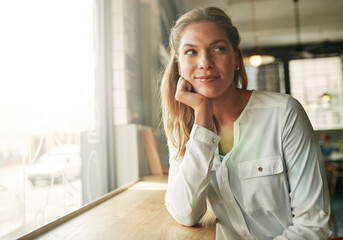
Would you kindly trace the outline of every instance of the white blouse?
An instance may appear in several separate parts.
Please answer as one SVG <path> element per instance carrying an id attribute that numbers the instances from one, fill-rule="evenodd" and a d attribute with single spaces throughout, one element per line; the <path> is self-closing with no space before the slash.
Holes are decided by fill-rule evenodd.
<path id="1" fill-rule="evenodd" d="M 324 166 L 320 150 L 311 125 L 307 116 L 300 103 L 288 95 L 258 91 L 253 91 L 248 104 L 234 124 L 234 142 L 232 150 L 226 154 L 221 163 L 218 150 L 219 136 L 210 130 L 194 124 L 186 148 L 185 155 L 175 160 L 175 148 L 169 143 L 170 159 L 170 166 L 168 182 L 168 187 L 165 198 L 166 207 L 172 216 L 181 224 L 189 226 L 195 225 L 205 213 L 208 206 L 217 218 L 216 235 L 216 240 L 229 239 L 289 239 L 293 240 L 308 239 L 328 239 L 331 233 L 329 224 L 330 212 L 330 201 Z"/>

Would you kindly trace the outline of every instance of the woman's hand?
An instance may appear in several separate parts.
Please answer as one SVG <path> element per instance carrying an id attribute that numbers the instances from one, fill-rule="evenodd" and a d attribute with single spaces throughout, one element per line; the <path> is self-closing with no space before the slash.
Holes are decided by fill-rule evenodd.
<path id="1" fill-rule="evenodd" d="M 213 110 L 212 103 L 211 99 L 209 99 L 193 91 L 192 92 L 193 87 L 188 81 L 181 77 L 180 76 L 177 86 L 175 97 L 176 100 L 194 109 L 195 117 L 195 123 L 201 126 L 212 130 L 213 122 L 212 118 L 213 116 Z"/>

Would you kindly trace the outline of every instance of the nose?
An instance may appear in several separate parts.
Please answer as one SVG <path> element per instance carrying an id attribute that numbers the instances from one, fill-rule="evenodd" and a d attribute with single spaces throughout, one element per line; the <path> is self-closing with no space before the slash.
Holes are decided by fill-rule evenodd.
<path id="1" fill-rule="evenodd" d="M 201 54 L 200 53 L 199 62 L 199 68 L 202 69 L 210 69 L 214 67 L 213 59 L 212 58 L 210 53 L 205 52 Z"/>

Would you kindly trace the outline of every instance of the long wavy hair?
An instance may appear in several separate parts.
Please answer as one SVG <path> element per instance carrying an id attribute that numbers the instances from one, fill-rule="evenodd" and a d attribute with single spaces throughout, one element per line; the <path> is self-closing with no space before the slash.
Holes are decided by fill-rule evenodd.
<path id="1" fill-rule="evenodd" d="M 169 38 L 169 48 L 170 58 L 162 78 L 160 92 L 162 104 L 162 114 L 165 132 L 169 141 L 177 150 L 175 157 L 176 158 L 184 155 L 186 150 L 186 144 L 190 137 L 191 129 L 194 123 L 194 112 L 192 108 L 175 100 L 175 96 L 177 84 L 179 78 L 178 67 L 178 55 L 180 39 L 182 32 L 188 25 L 202 21 L 213 22 L 222 27 L 226 32 L 234 51 L 238 52 L 239 62 L 239 70 L 235 71 L 234 78 L 234 82 L 236 86 L 246 90 L 247 84 L 247 77 L 243 61 L 242 53 L 239 47 L 240 41 L 240 37 L 237 28 L 232 23 L 230 18 L 225 12 L 218 8 L 212 7 L 202 9 L 197 9 L 190 11 L 183 15 L 177 20 L 175 25 L 171 30 Z"/>

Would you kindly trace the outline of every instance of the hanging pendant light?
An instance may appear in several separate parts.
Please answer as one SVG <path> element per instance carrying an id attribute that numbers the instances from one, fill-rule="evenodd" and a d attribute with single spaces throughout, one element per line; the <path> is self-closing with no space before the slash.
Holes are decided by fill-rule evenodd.
<path id="1" fill-rule="evenodd" d="M 275 61 L 275 57 L 274 57 L 270 55 L 263 54 L 262 52 L 256 52 L 250 56 L 248 60 L 249 61 L 248 64 L 249 65 L 256 67 L 260 67 L 258 66 L 263 65 L 271 63 Z"/>
<path id="2" fill-rule="evenodd" d="M 251 54 L 250 57 L 244 59 L 244 63 L 247 65 L 252 65 L 250 66 L 258 67 L 258 66 L 271 63 L 275 61 L 275 57 L 270 55 L 263 54 L 263 52 L 262 51 L 258 49 L 257 43 L 256 24 L 255 7 L 254 0 L 250 0 L 251 5 L 252 23 L 253 32 L 254 42 L 254 49 L 253 49 Z"/>
<path id="3" fill-rule="evenodd" d="M 331 99 L 331 95 L 328 93 L 323 93 L 320 97 L 321 101 L 325 103 L 330 103 Z"/>

